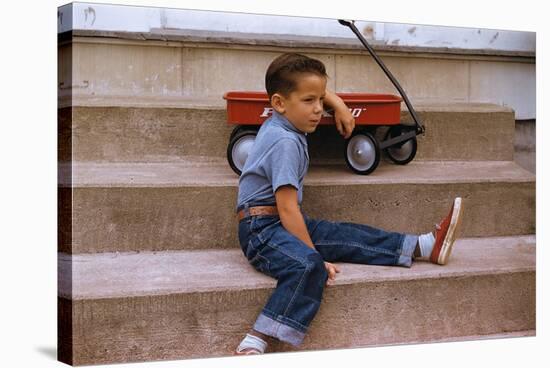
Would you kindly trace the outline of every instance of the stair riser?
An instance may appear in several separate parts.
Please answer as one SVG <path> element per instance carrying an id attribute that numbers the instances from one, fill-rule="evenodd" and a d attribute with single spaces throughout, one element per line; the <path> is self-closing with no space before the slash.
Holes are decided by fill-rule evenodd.
<path id="1" fill-rule="evenodd" d="M 145 161 L 150 162 L 177 161 L 189 156 L 225 157 L 230 134 L 234 127 L 227 124 L 225 110 L 178 109 L 166 108 L 77 107 L 73 107 L 71 120 L 71 108 L 60 109 L 60 140 L 59 161 L 85 161 L 132 162 Z M 417 160 L 513 160 L 514 148 L 514 112 L 420 112 L 419 116 L 426 126 L 426 136 L 418 136 Z M 333 126 L 323 126 L 308 137 L 312 163 L 332 161 L 345 162 L 343 156 L 345 142 Z M 411 122 L 409 114 L 403 111 L 401 121 Z M 380 141 L 387 128 L 380 128 L 378 132 Z"/>
<path id="2" fill-rule="evenodd" d="M 234 186 L 206 187 L 189 186 L 170 188 L 75 188 L 73 192 L 68 188 L 60 188 L 60 251 L 70 253 L 119 252 L 146 250 L 222 249 L 238 247 L 237 222 L 234 211 L 238 189 Z M 303 211 L 310 217 L 335 221 L 363 223 L 389 230 L 416 233 L 431 231 L 434 227 L 449 210 L 452 198 L 459 195 L 464 198 L 465 214 L 460 235 L 469 237 L 535 234 L 535 183 L 505 183 L 411 184 L 325 185 L 305 186 Z"/>
<path id="3" fill-rule="evenodd" d="M 389 344 L 428 342 L 478 335 L 496 334 L 535 329 L 535 272 L 524 272 L 431 279 L 420 279 L 403 282 L 393 281 L 331 286 L 326 289 L 320 311 L 312 323 L 303 344 L 297 348 L 276 341 L 267 348 L 269 352 L 362 347 Z M 210 357 L 231 355 L 243 336 L 252 326 L 259 312 L 272 292 L 272 288 L 261 289 L 129 298 L 70 301 L 59 297 L 59 314 L 65 318 L 72 314 L 73 339 L 63 335 L 68 331 L 60 330 L 60 341 L 73 344 L 60 349 L 60 360 L 76 365 L 97 364 Z"/>
<path id="4" fill-rule="evenodd" d="M 143 40 L 140 34 L 126 35 L 134 39 L 118 39 L 110 37 L 75 37 L 73 42 L 61 45 L 59 49 L 60 71 L 60 96 L 71 94 L 75 99 L 86 98 L 94 99 L 99 96 L 116 99 L 121 96 L 154 99 L 168 96 L 217 99 L 226 91 L 238 89 L 245 90 L 264 90 L 265 73 L 271 61 L 284 52 L 299 52 L 321 60 L 325 65 L 329 76 L 328 89 L 352 92 L 397 93 L 395 88 L 373 59 L 360 45 L 358 41 L 354 41 L 355 49 L 341 49 L 341 42 L 313 46 L 307 42 L 269 40 L 268 45 L 260 40 L 248 39 L 249 45 L 243 45 L 242 39 L 225 38 L 222 43 L 202 42 L 173 42 Z M 417 49 L 398 51 L 399 47 L 393 50 L 379 50 L 379 55 L 414 103 L 419 100 L 428 101 L 456 101 L 504 103 L 516 107 L 520 114 L 535 116 L 535 54 L 528 57 L 506 56 L 489 56 L 486 50 L 476 54 L 461 54 L 460 50 L 450 53 L 427 53 Z M 518 96 L 522 96 L 522 103 L 518 103 Z"/>

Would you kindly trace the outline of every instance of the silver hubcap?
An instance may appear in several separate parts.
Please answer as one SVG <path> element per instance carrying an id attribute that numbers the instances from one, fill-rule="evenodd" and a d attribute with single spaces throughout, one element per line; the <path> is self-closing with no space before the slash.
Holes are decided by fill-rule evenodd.
<path id="1" fill-rule="evenodd" d="M 356 169 L 361 171 L 365 171 L 369 169 L 374 165 L 376 156 L 376 151 L 374 143 L 369 137 L 361 134 L 358 134 L 351 139 L 347 147 L 347 153 L 348 159 L 351 165 Z"/>
<path id="2" fill-rule="evenodd" d="M 232 152 L 232 156 L 233 162 L 237 168 L 241 171 L 244 167 L 247 158 L 250 151 L 255 140 L 256 135 L 247 135 L 242 137 L 233 145 Z"/>

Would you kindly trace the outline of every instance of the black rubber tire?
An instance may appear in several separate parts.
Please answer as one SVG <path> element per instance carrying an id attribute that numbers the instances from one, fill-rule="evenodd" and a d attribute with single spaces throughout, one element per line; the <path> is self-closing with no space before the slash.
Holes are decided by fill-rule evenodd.
<path id="1" fill-rule="evenodd" d="M 235 135 L 241 131 L 248 129 L 250 129 L 249 127 L 240 125 L 237 125 L 232 131 L 230 135 L 229 140 L 230 142 L 234 137 Z"/>
<path id="2" fill-rule="evenodd" d="M 344 156 L 347 164 L 350 169 L 356 173 L 362 175 L 367 175 L 371 173 L 376 169 L 379 164 L 380 160 L 380 151 L 378 142 L 373 134 L 366 130 L 362 130 L 360 131 L 355 131 L 350 138 L 347 139 L 344 150 Z M 368 143 L 372 146 L 374 153 L 374 159 L 368 167 L 364 168 L 359 168 L 353 165 L 350 158 L 348 154 L 348 150 L 349 146 L 354 140 L 357 136 L 361 136 L 362 139 L 367 139 Z"/>
<path id="3" fill-rule="evenodd" d="M 385 148 L 384 151 L 387 156 L 395 163 L 401 165 L 405 165 L 412 161 L 416 155 L 417 149 L 417 141 L 416 136 L 402 143 L 397 147 L 393 146 Z M 384 141 L 398 136 L 404 133 L 414 130 L 414 127 L 411 127 L 399 125 L 395 125 L 388 129 L 384 138 Z M 405 152 L 405 156 L 401 155 L 399 157 L 397 154 L 396 149 L 403 149 L 403 145 L 409 144 L 410 153 Z"/>
<path id="4" fill-rule="evenodd" d="M 244 127 L 238 127 L 233 130 L 234 134 L 232 133 L 227 149 L 226 153 L 228 162 L 232 170 L 239 176 L 240 176 L 242 172 L 233 159 L 233 149 L 235 145 L 238 141 L 244 137 L 249 136 L 256 136 L 258 132 L 257 129 Z"/>

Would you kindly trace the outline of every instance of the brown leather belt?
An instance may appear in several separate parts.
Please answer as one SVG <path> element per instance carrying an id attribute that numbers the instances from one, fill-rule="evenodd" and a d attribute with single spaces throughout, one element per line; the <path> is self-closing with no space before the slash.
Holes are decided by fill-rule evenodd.
<path id="1" fill-rule="evenodd" d="M 249 216 L 266 215 L 278 215 L 278 211 L 276 206 L 257 206 L 253 207 L 248 207 Z M 248 216 L 245 215 L 245 209 L 244 209 L 240 211 L 239 211 L 237 215 L 239 221 Z"/>

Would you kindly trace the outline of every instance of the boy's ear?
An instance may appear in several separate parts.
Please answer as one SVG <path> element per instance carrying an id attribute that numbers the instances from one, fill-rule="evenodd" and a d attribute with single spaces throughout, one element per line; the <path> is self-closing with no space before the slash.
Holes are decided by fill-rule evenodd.
<path id="1" fill-rule="evenodd" d="M 280 114 L 284 114 L 285 110 L 285 103 L 284 98 L 281 94 L 275 93 L 271 98 L 271 104 L 274 109 Z"/>

